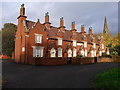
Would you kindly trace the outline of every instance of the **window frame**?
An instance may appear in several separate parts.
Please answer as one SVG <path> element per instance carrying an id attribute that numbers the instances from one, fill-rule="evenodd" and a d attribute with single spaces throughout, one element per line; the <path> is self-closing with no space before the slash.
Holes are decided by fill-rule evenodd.
<path id="1" fill-rule="evenodd" d="M 62 57 L 62 48 L 60 46 L 58 49 L 58 57 Z"/>
<path id="2" fill-rule="evenodd" d="M 75 40 L 73 40 L 73 46 L 76 47 L 77 43 L 77 41 Z"/>
<path id="3" fill-rule="evenodd" d="M 42 36 L 44 35 L 40 34 L 36 34 L 35 32 L 35 43 L 42 43 Z M 38 42 L 38 36 L 40 40 Z"/>
<path id="4" fill-rule="evenodd" d="M 84 42 L 84 47 L 87 47 L 87 42 Z"/>
<path id="5" fill-rule="evenodd" d="M 33 46 L 33 57 L 43 57 L 44 49 L 45 48 L 40 46 L 40 47 Z"/>
<path id="6" fill-rule="evenodd" d="M 58 38 L 58 45 L 62 45 L 62 38 Z"/>
<path id="7" fill-rule="evenodd" d="M 73 57 L 76 57 L 77 56 L 77 52 L 76 48 L 73 48 Z"/>

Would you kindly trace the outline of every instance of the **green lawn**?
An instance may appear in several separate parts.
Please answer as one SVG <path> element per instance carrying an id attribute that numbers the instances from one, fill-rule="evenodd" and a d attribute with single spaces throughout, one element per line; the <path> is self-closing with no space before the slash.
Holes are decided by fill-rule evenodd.
<path id="1" fill-rule="evenodd" d="M 120 75 L 119 77 L 120 73 L 120 66 L 119 68 L 115 68 L 108 70 L 107 70 L 96 75 L 96 76 L 94 80 L 94 84 L 95 88 L 110 88 L 107 90 L 120 90 L 119 86 L 120 88 Z"/>

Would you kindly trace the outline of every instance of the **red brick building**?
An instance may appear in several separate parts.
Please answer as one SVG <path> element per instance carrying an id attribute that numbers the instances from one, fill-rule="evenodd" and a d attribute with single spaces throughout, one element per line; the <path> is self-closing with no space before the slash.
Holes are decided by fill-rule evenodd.
<path id="1" fill-rule="evenodd" d="M 27 16 L 25 16 L 25 11 L 24 4 L 22 4 L 20 10 L 20 14 L 18 18 L 18 26 L 15 38 L 15 62 L 27 63 L 31 62 L 31 58 L 40 57 L 75 57 L 79 55 L 81 55 L 85 57 L 90 57 L 101 56 L 102 54 L 102 52 L 108 53 L 106 45 L 103 39 L 94 37 L 92 32 L 92 28 L 90 27 L 88 32 L 90 33 L 86 34 L 84 27 L 84 25 L 81 25 L 81 32 L 77 32 L 76 28 L 75 27 L 75 22 L 72 22 L 71 29 L 72 30 L 67 30 L 64 25 L 64 21 L 63 17 L 61 18 L 60 19 L 60 26 L 58 27 L 51 26 L 51 24 L 49 20 L 49 16 L 48 11 L 45 15 L 45 22 L 43 23 L 41 23 L 39 19 L 37 20 L 39 21 L 35 22 L 27 20 Z"/>

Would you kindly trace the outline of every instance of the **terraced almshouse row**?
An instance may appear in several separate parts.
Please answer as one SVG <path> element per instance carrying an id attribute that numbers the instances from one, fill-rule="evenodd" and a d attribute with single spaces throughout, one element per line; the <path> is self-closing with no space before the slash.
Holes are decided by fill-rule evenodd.
<path id="1" fill-rule="evenodd" d="M 109 54 L 109 51 L 103 39 L 103 38 L 95 38 L 92 32 L 92 27 L 89 28 L 88 34 L 85 32 L 84 25 L 81 25 L 81 31 L 79 32 L 78 33 L 75 27 L 75 22 L 72 22 L 71 29 L 72 30 L 67 30 L 65 26 L 64 25 L 64 21 L 63 17 L 61 18 L 60 19 L 60 26 L 58 27 L 51 26 L 51 24 L 49 20 L 49 12 L 45 13 L 45 19 L 44 23 L 41 23 L 39 19 L 37 20 L 39 21 L 35 22 L 27 20 L 27 16 L 25 16 L 25 11 L 24 4 L 22 4 L 20 10 L 20 14 L 18 18 L 18 26 L 15 38 L 15 61 L 17 62 L 21 62 L 26 63 L 30 62 L 31 58 L 42 57 L 75 57 L 79 55 L 81 55 L 84 57 L 90 57 L 101 56 L 103 52 Z"/>

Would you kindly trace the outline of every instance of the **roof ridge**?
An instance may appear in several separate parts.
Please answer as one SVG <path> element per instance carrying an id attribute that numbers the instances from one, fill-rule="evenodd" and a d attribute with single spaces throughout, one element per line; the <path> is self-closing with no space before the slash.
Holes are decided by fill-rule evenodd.
<path id="1" fill-rule="evenodd" d="M 36 22 L 28 20 L 25 21 L 36 23 Z"/>

